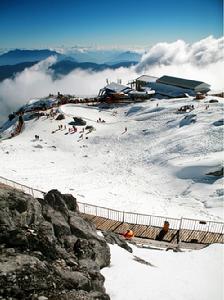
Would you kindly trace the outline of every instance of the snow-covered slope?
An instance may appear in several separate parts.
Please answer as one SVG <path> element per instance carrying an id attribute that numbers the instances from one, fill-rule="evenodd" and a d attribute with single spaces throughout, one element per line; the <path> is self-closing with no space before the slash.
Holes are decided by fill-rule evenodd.
<path id="1" fill-rule="evenodd" d="M 224 258 L 223 245 L 212 245 L 207 248 L 197 251 L 179 252 L 167 251 L 160 249 L 142 249 L 133 247 L 133 254 L 129 253 L 116 245 L 110 246 L 111 254 L 111 266 L 102 270 L 103 275 L 106 277 L 105 286 L 112 300 L 122 300 L 126 299 L 131 300 L 159 300 L 163 299 L 170 300 L 212 300 L 210 299 L 222 300 L 224 295 L 223 285 L 224 273 Z"/>
<path id="2" fill-rule="evenodd" d="M 187 217 L 217 220 L 223 220 L 223 179 L 218 179 L 205 174 L 221 168 L 223 144 L 222 138 L 223 126 L 216 122 L 223 118 L 223 99 L 217 98 L 219 103 L 211 103 L 207 111 L 205 108 L 211 96 L 199 102 L 192 99 L 175 99 L 152 101 L 107 109 L 101 109 L 84 105 L 70 104 L 61 106 L 60 109 L 67 117 L 61 121 L 42 117 L 25 121 L 25 128 L 22 133 L 14 138 L 0 141 L 1 168 L 0 175 L 4 176 L 30 186 L 47 191 L 52 188 L 56 188 L 62 191 L 74 194 L 80 201 L 121 210 L 174 217 Z M 89 133 L 86 129 L 82 139 L 78 137 L 83 126 L 79 128 L 77 133 L 68 134 L 68 123 L 73 120 L 72 116 L 79 116 L 85 119 L 88 125 L 94 126 L 95 130 Z M 177 108 L 187 104 L 194 105 L 195 109 L 191 113 L 177 114 Z M 66 125 L 67 129 L 55 131 L 59 124 Z M 98 118 L 104 119 L 106 123 L 97 123 Z M 35 140 L 34 135 L 39 135 L 41 140 Z M 10 124 L 7 124 L 8 132 L 10 132 Z M 5 133 L 0 132 L 3 137 Z"/>

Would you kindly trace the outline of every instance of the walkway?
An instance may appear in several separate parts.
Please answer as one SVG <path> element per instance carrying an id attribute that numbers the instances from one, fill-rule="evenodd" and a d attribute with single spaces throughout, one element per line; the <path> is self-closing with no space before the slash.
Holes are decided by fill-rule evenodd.
<path id="1" fill-rule="evenodd" d="M 102 217 L 86 214 L 82 213 L 84 218 L 92 221 L 95 225 L 98 230 L 105 230 L 112 231 L 116 233 L 120 234 L 124 233 L 127 229 L 131 229 L 135 233 L 135 237 L 142 239 L 156 240 L 156 236 L 160 233 L 163 224 L 161 222 L 161 226 L 144 225 L 113 220 Z M 206 245 L 214 243 L 224 243 L 223 233 L 216 232 L 212 232 L 205 230 L 183 229 L 185 228 L 174 229 L 170 228 L 165 236 L 164 235 L 163 241 L 165 242 L 177 244 L 178 240 L 180 242 L 189 243 L 202 244 Z M 166 220 L 170 220 L 167 217 Z"/>

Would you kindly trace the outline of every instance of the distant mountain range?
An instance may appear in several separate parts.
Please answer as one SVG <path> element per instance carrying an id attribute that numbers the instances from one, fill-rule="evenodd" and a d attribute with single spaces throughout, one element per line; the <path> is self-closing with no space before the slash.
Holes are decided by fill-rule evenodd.
<path id="1" fill-rule="evenodd" d="M 95 71 L 101 71 L 107 69 L 114 69 L 122 67 L 129 67 L 138 63 L 140 59 L 141 55 L 137 53 L 129 51 L 123 52 L 121 53 L 117 51 L 100 51 L 96 52 L 91 51 L 83 53 L 77 51 L 74 53 L 69 52 L 68 55 L 61 54 L 55 51 L 49 50 L 48 49 L 42 50 L 22 50 L 16 49 L 0 55 L 0 81 L 9 78 L 13 78 L 17 73 L 21 72 L 26 68 L 28 68 L 42 60 L 43 60 L 53 55 L 57 57 L 57 62 L 50 67 L 51 70 L 53 70 L 55 78 L 56 77 L 69 74 L 72 70 L 79 69 L 85 70 L 89 69 Z M 104 59 L 108 58 L 108 62 L 103 63 L 99 63 L 93 62 L 95 61 L 99 61 L 99 53 L 104 54 Z M 92 59 L 93 61 L 88 61 L 88 59 Z M 85 57 L 86 61 L 82 61 Z M 101 56 L 101 61 L 103 58 Z"/>
<path id="2" fill-rule="evenodd" d="M 107 69 L 116 69 L 122 67 L 129 67 L 133 65 L 137 64 L 137 62 L 122 62 L 115 64 L 111 65 L 103 64 L 98 64 L 89 62 L 85 62 L 81 63 L 69 60 L 62 60 L 57 62 L 49 67 L 53 72 L 54 76 L 54 78 L 56 78 L 60 76 L 69 74 L 71 72 L 76 69 L 89 70 L 96 71 L 94 72 L 101 71 Z M 29 68 L 39 62 L 37 61 L 33 61 L 35 62 L 25 62 L 13 65 L 8 65 L 0 66 L 0 82 L 8 78 L 12 78 L 17 74 L 21 72 L 26 68 Z"/>
<path id="3" fill-rule="evenodd" d="M 101 71 L 107 69 L 116 69 L 122 67 L 129 67 L 138 63 L 134 61 L 125 62 L 121 62 L 116 64 L 111 65 L 105 64 L 99 64 L 88 62 L 78 63 L 80 62 L 75 62 L 68 60 L 63 60 L 58 62 L 57 62 L 50 67 L 54 72 L 55 75 L 66 75 L 72 71 L 76 69 L 89 70 L 96 71 L 94 72 Z"/>
<path id="4" fill-rule="evenodd" d="M 26 68 L 28 68 L 37 63 L 37 61 L 35 62 L 25 62 L 13 65 L 8 65 L 0 66 L 0 81 L 3 81 L 4 79 L 11 78 L 17 73 L 23 72 L 22 71 Z"/>
<path id="5" fill-rule="evenodd" d="M 57 56 L 58 58 L 62 58 L 65 56 L 60 54 L 55 51 L 47 50 L 49 49 L 41 50 L 25 50 L 15 49 L 1 55 L 0 56 L 0 65 L 13 65 L 26 62 L 34 62 L 43 60 L 53 55 Z"/>
<path id="6" fill-rule="evenodd" d="M 139 62 L 141 58 L 141 55 L 140 54 L 136 52 L 126 51 L 127 52 L 123 52 L 113 58 L 109 61 L 108 60 L 107 64 L 113 64 L 123 62 L 128 62 L 132 61 Z"/>
<path id="7" fill-rule="evenodd" d="M 108 65 L 123 62 L 139 62 L 141 58 L 141 54 L 135 52 L 129 51 L 107 50 L 92 50 L 82 51 L 75 49 L 73 52 L 72 50 L 68 51 L 64 54 L 62 54 L 56 51 L 47 49 L 39 50 L 26 50 L 17 49 L 6 52 L 0 55 L 0 66 L 5 65 L 13 65 L 26 62 L 34 62 L 43 60 L 51 56 L 56 56 L 58 60 L 69 60 L 79 62 L 88 62 L 100 64 L 106 64 Z"/>
<path id="8" fill-rule="evenodd" d="M 136 52 L 132 51 L 114 50 L 91 50 L 71 49 L 66 51 L 66 55 L 69 56 L 78 62 L 90 62 L 100 64 L 113 64 L 121 62 L 132 61 L 134 61 L 139 62 L 141 58 L 142 55 Z"/>

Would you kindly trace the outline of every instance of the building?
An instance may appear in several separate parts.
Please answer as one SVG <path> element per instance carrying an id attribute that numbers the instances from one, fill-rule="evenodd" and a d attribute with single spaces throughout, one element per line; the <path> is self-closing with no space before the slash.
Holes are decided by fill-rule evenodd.
<path id="1" fill-rule="evenodd" d="M 107 85 L 102 89 L 100 89 L 98 96 L 99 97 L 110 96 L 116 94 L 125 94 L 130 91 L 133 90 L 128 86 L 123 85 L 113 82 Z"/>
<path id="2" fill-rule="evenodd" d="M 143 75 L 139 77 L 135 80 L 129 83 L 130 84 L 133 89 L 134 87 L 137 91 L 141 91 L 146 85 L 147 87 L 147 84 L 153 82 L 157 82 L 155 81 L 159 78 L 157 77 L 147 75 Z"/>
<path id="3" fill-rule="evenodd" d="M 151 82 L 147 84 L 147 88 L 146 86 L 145 89 L 150 88 L 154 90 L 155 92 L 155 98 L 161 99 L 164 98 L 181 98 L 189 96 L 195 96 L 195 92 L 190 89 L 186 89 L 171 85 L 155 82 Z"/>
<path id="4" fill-rule="evenodd" d="M 201 81 L 190 80 L 186 79 L 169 76 L 163 76 L 159 78 L 152 76 L 146 75 L 142 75 L 132 82 L 130 83 L 132 88 L 134 85 L 137 91 L 147 91 L 147 89 L 151 89 L 155 90 L 155 98 L 173 98 L 191 96 L 195 96 L 198 92 L 203 94 L 207 93 L 210 89 L 210 85 Z"/>
<path id="5" fill-rule="evenodd" d="M 104 87 L 105 88 L 100 89 L 98 96 L 101 100 L 104 100 L 108 102 L 117 102 L 140 101 L 143 99 L 148 99 L 152 96 L 151 95 L 155 94 L 155 91 L 150 90 L 146 91 L 136 91 L 135 89 L 131 88 L 128 86 L 112 82 Z"/>
<path id="6" fill-rule="evenodd" d="M 191 80 L 180 78 L 170 76 L 166 76 L 166 75 L 157 79 L 156 82 L 159 83 L 168 85 L 173 86 L 179 87 L 184 89 L 188 89 L 193 91 L 196 93 L 200 92 L 201 93 L 207 93 L 210 89 L 210 85 L 201 81 Z"/>

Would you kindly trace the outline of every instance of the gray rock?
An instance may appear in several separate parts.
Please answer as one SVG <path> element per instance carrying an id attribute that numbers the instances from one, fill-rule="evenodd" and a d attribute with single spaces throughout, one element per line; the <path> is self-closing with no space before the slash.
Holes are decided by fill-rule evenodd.
<path id="1" fill-rule="evenodd" d="M 106 241 L 110 244 L 117 244 L 117 245 L 131 253 L 132 253 L 132 248 L 129 246 L 128 245 L 124 238 L 113 232 L 106 231 L 102 231 L 102 232 L 104 236 Z"/>
<path id="2" fill-rule="evenodd" d="M 60 114 L 54 119 L 57 120 L 61 120 L 65 119 L 65 118 L 64 114 Z"/>
<path id="3" fill-rule="evenodd" d="M 221 169 L 213 172 L 208 173 L 205 175 L 209 175 L 219 177 L 223 177 L 224 175 L 224 168 L 222 167 Z"/>
<path id="4" fill-rule="evenodd" d="M 62 195 L 58 190 L 53 190 L 46 194 L 44 199 L 36 199 L 21 192 L 5 188 L 0 188 L 0 229 L 0 286 L 4 286 L 4 289 L 0 289 L 0 299 L 29 299 L 33 300 L 44 299 L 54 300 L 59 299 L 97 299 L 108 300 L 109 296 L 105 292 L 104 285 L 104 278 L 99 272 L 101 268 L 110 265 L 110 255 L 109 248 L 104 238 L 97 235 L 95 227 L 92 223 L 83 219 L 79 213 L 76 199 L 71 195 Z"/>

